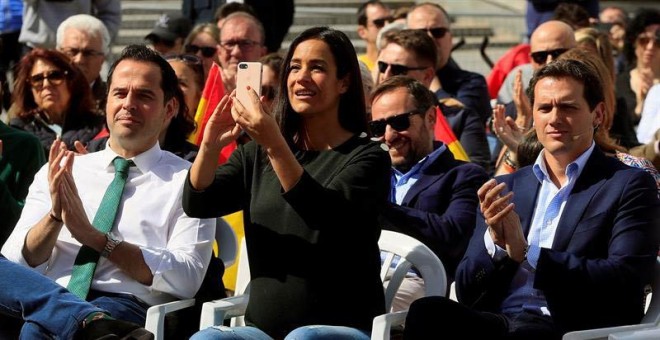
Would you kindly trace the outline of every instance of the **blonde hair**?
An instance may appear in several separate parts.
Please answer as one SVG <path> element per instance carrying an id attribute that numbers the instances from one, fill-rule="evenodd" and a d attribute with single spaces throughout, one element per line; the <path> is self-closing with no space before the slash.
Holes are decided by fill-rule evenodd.
<path id="1" fill-rule="evenodd" d="M 598 31 L 597 29 L 590 27 L 584 27 L 586 28 L 581 28 L 575 31 L 575 38 L 577 46 L 591 49 L 596 52 L 601 59 L 608 70 L 608 72 L 613 82 L 615 82 L 616 71 L 614 65 L 613 48 L 609 39 L 606 33 Z"/>

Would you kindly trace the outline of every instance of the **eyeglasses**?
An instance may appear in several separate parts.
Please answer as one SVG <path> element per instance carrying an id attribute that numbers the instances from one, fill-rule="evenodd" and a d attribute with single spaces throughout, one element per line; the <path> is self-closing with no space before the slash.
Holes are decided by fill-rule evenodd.
<path id="1" fill-rule="evenodd" d="M 395 76 L 398 75 L 404 75 L 408 73 L 409 71 L 426 69 L 428 67 L 410 67 L 402 65 L 396 64 L 389 64 L 385 62 L 381 61 L 378 61 L 378 68 L 380 73 L 385 73 L 389 66 L 391 75 Z"/>
<path id="2" fill-rule="evenodd" d="M 220 46 L 224 48 L 225 50 L 230 51 L 234 49 L 234 47 L 238 46 L 240 50 L 245 50 L 253 48 L 255 46 L 261 45 L 259 42 L 247 39 L 242 39 L 244 40 L 235 40 L 225 41 L 220 43 Z"/>
<path id="3" fill-rule="evenodd" d="M 206 58 L 210 58 L 216 55 L 217 51 L 216 47 L 200 46 L 192 44 L 187 44 L 184 48 L 186 53 L 188 53 L 197 54 L 200 50 L 202 55 L 202 56 Z"/>
<path id="4" fill-rule="evenodd" d="M 383 119 L 370 121 L 368 124 L 371 132 L 373 136 L 379 138 L 385 134 L 386 126 L 389 125 L 396 131 L 401 132 L 407 130 L 410 126 L 410 122 L 409 117 L 416 114 L 421 114 L 425 112 L 421 110 L 414 110 L 409 112 L 399 114 Z"/>
<path id="5" fill-rule="evenodd" d="M 384 25 L 393 21 L 393 17 L 391 16 L 388 16 L 384 17 L 372 20 L 373 25 L 377 28 L 379 29 L 383 27 L 384 27 Z"/>
<path id="6" fill-rule="evenodd" d="M 27 81 L 33 88 L 40 91 L 43 87 L 44 80 L 48 80 L 52 85 L 61 85 L 68 75 L 67 71 L 53 70 L 42 74 L 38 74 L 30 76 Z"/>
<path id="7" fill-rule="evenodd" d="M 646 47 L 649 43 L 649 42 L 653 41 L 656 48 L 660 48 L 660 34 L 660 30 L 657 30 L 655 36 L 651 37 L 647 35 L 641 36 L 638 37 L 636 41 L 637 46 L 641 46 Z"/>
<path id="8" fill-rule="evenodd" d="M 71 58 L 75 57 L 79 54 L 86 58 L 98 56 L 103 56 L 104 54 L 105 53 L 90 49 L 66 48 L 61 50 L 64 54 Z"/>
<path id="9" fill-rule="evenodd" d="M 552 56 L 553 60 L 558 58 L 561 54 L 565 53 L 568 49 L 562 48 L 558 49 L 534 52 L 530 54 L 531 58 L 533 59 L 535 63 L 540 64 L 545 64 L 549 55 Z"/>
<path id="10" fill-rule="evenodd" d="M 434 27 L 436 28 L 418 29 L 418 30 L 423 32 L 430 33 L 433 38 L 439 39 L 444 37 L 447 32 L 448 34 L 449 30 L 450 29 L 443 27 Z"/>
<path id="11" fill-rule="evenodd" d="M 266 99 L 270 100 L 274 100 L 276 92 L 276 90 L 273 86 L 269 85 L 262 85 L 261 90 L 261 95 L 265 97 Z"/>

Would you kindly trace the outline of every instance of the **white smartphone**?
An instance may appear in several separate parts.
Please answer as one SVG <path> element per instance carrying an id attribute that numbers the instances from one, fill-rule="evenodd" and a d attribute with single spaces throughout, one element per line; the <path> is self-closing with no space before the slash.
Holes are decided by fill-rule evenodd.
<path id="1" fill-rule="evenodd" d="M 236 97 L 245 107 L 251 101 L 246 87 L 249 86 L 254 89 L 259 97 L 261 96 L 261 88 L 262 66 L 261 62 L 239 62 L 238 67 L 236 85 Z"/>

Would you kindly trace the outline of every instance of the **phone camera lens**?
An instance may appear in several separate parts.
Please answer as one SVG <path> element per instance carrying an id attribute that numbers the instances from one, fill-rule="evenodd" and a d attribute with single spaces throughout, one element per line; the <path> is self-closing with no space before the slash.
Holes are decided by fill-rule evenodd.
<path id="1" fill-rule="evenodd" d="M 247 65 L 245 64 L 239 64 L 239 67 L 242 69 L 246 69 L 247 67 Z"/>

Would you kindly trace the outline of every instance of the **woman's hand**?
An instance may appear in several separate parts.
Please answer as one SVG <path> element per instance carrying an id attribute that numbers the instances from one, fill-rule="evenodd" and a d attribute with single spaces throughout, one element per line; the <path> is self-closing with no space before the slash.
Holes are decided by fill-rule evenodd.
<path id="1" fill-rule="evenodd" d="M 504 117 L 505 108 L 503 104 L 497 104 L 493 110 L 492 124 L 495 135 L 510 149 L 508 150 L 516 151 L 523 138 L 523 129 L 518 126 L 511 117 Z"/>
<path id="2" fill-rule="evenodd" d="M 267 148 L 271 147 L 284 140 L 283 139 L 276 121 L 270 114 L 266 112 L 257 94 L 253 89 L 248 87 L 249 103 L 242 103 L 235 97 L 235 93 L 232 94 L 233 106 L 231 110 L 231 114 L 235 122 L 254 140 L 259 144 Z"/>
<path id="3" fill-rule="evenodd" d="M 225 146 L 236 139 L 240 134 L 241 130 L 239 125 L 234 120 L 231 113 L 232 103 L 235 92 L 233 92 L 229 95 L 224 95 L 223 97 L 214 110 L 207 123 L 203 133 L 202 146 L 218 152 Z"/>
<path id="4" fill-rule="evenodd" d="M 51 144 L 49 152 L 49 169 L 48 174 L 49 190 L 51 198 L 51 214 L 62 221 L 62 213 L 61 192 L 60 188 L 66 169 L 66 165 L 70 162 L 69 158 L 73 158 L 73 152 L 68 151 L 64 143 L 58 138 Z M 62 164 L 63 157 L 67 157 L 67 162 Z"/>
<path id="5" fill-rule="evenodd" d="M 514 94 L 513 99 L 517 112 L 517 117 L 515 123 L 525 131 L 531 127 L 533 118 L 532 117 L 532 111 L 530 102 L 524 90 L 524 86 L 522 80 L 522 71 L 519 69 L 515 77 L 514 86 Z"/>

